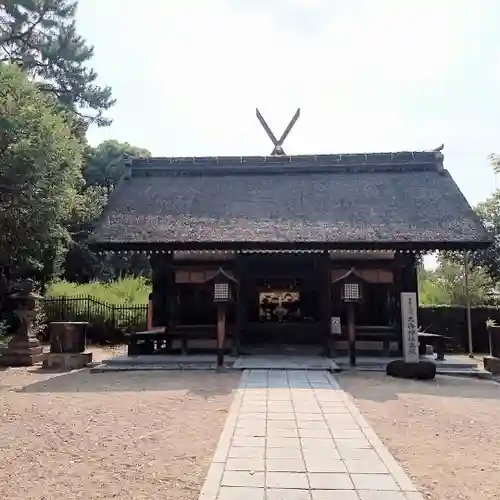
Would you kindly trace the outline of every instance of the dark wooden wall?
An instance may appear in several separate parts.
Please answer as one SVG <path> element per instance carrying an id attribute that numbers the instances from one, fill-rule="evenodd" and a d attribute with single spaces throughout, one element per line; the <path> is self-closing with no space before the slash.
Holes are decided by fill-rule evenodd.
<path id="1" fill-rule="evenodd" d="M 172 314 L 174 309 L 170 303 L 172 299 L 171 293 L 174 287 L 174 278 L 173 259 L 171 254 L 161 254 L 151 256 L 150 262 L 152 273 L 152 296 L 153 322 L 153 326 L 166 326 L 171 324 L 174 318 Z"/>
<path id="2" fill-rule="evenodd" d="M 238 305 L 240 334 L 242 343 L 300 343 L 323 344 L 329 329 L 330 308 L 329 263 L 328 255 L 318 254 L 300 255 L 242 255 L 237 258 L 237 277 L 240 281 L 240 300 Z M 281 324 L 252 321 L 248 313 L 248 307 L 257 307 L 258 296 L 255 290 L 264 289 L 267 283 L 271 289 L 278 284 L 288 280 L 293 283 L 293 279 L 300 283 L 300 287 L 310 293 L 316 293 L 318 299 L 317 312 L 315 321 L 310 323 L 287 323 Z"/>
<path id="3" fill-rule="evenodd" d="M 404 291 L 417 291 L 417 275 L 414 254 L 397 254 L 394 259 L 351 259 L 331 260 L 326 252 L 318 254 L 281 255 L 245 254 L 237 254 L 233 260 L 212 261 L 190 260 L 182 261 L 174 260 L 172 254 L 155 255 L 151 257 L 152 277 L 153 326 L 176 326 L 178 318 L 177 290 L 175 280 L 175 271 L 188 269 L 197 270 L 216 269 L 220 267 L 233 273 L 239 284 L 235 307 L 234 321 L 235 341 L 239 343 L 264 342 L 268 341 L 282 343 L 309 343 L 317 345 L 327 345 L 330 339 L 330 317 L 336 314 L 332 307 L 333 303 L 339 304 L 338 291 L 331 283 L 333 269 L 377 269 L 391 271 L 393 275 L 393 284 L 387 284 L 391 297 L 389 311 L 388 324 L 393 324 L 400 333 L 401 316 L 400 311 L 400 293 Z M 300 280 L 301 286 L 316 293 L 318 305 L 316 321 L 309 323 L 290 323 L 280 324 L 249 321 L 249 308 L 256 295 L 256 287 L 267 280 L 272 287 L 273 280 L 278 281 L 283 279 Z"/>

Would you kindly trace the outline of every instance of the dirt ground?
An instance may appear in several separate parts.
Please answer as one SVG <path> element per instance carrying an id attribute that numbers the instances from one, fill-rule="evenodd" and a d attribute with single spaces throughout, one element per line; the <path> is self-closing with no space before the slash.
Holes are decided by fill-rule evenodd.
<path id="1" fill-rule="evenodd" d="M 0 498 L 12 500 L 99 500 L 103 499 L 132 500 L 158 499 L 197 500 L 226 417 L 233 393 L 238 384 L 240 374 L 217 374 L 210 372 L 142 372 L 90 374 L 87 370 L 60 375 L 42 373 L 37 368 L 0 370 Z M 109 352 L 96 352 L 98 359 L 109 357 Z"/>
<path id="2" fill-rule="evenodd" d="M 420 382 L 394 379 L 378 373 L 341 374 L 338 378 L 341 386 L 352 395 L 358 406 L 379 436 L 426 496 L 433 500 L 500 500 L 500 384 L 490 381 L 440 376 L 434 382 Z"/>

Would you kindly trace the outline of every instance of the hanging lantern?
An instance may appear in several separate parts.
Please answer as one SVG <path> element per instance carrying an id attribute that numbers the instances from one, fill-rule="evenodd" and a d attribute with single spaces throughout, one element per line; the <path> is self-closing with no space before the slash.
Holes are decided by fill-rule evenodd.
<path id="1" fill-rule="evenodd" d="M 229 282 L 214 282 L 214 302 L 228 302 L 232 299 L 231 288 Z"/>
<path id="2" fill-rule="evenodd" d="M 362 290 L 361 283 L 357 281 L 352 281 L 346 280 L 342 285 L 341 293 L 341 297 L 344 302 L 360 302 L 362 299 Z"/>
<path id="3" fill-rule="evenodd" d="M 232 301 L 234 297 L 234 288 L 237 284 L 237 281 L 232 275 L 227 273 L 224 269 L 220 268 L 207 282 L 211 282 L 213 285 L 213 299 L 215 303 L 222 304 L 227 303 Z"/>

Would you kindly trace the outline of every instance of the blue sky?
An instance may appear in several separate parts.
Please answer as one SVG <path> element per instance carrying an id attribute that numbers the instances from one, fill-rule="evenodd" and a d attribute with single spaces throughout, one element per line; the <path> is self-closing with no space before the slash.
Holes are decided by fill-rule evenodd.
<path id="1" fill-rule="evenodd" d="M 78 19 L 79 31 L 96 47 L 93 63 L 101 82 L 112 86 L 118 102 L 111 112 L 114 123 L 110 128 L 90 130 L 89 138 L 92 144 L 111 138 L 149 149 L 155 155 L 169 156 L 269 154 L 273 147 L 254 116 L 256 105 L 279 136 L 297 107 L 301 106 L 301 117 L 283 147 L 287 153 L 340 153 L 430 149 L 444 143 L 445 164 L 472 205 L 490 195 L 497 182 L 488 161 L 488 154 L 500 151 L 500 2 L 496 0 L 418 0 L 141 0 L 80 0 Z"/>

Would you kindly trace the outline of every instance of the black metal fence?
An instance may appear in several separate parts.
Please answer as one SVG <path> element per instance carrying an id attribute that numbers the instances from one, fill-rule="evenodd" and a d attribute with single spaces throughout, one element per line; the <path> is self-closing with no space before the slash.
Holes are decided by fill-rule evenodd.
<path id="1" fill-rule="evenodd" d="M 42 304 L 47 323 L 58 321 L 84 321 L 89 323 L 87 334 L 88 338 L 97 342 L 114 342 L 119 341 L 125 331 L 135 331 L 146 330 L 148 304 L 119 305 L 107 303 L 90 296 L 75 296 L 69 297 L 63 296 L 61 297 L 47 297 L 43 299 Z"/>
<path id="2" fill-rule="evenodd" d="M 467 314 L 465 306 L 444 306 L 423 306 L 419 308 L 419 323 L 422 328 L 432 333 L 440 334 L 451 338 L 459 351 L 468 352 L 468 337 Z M 491 319 L 500 325 L 500 308 L 488 306 L 473 306 L 471 309 L 471 322 L 473 342 L 473 350 L 477 353 L 485 353 L 489 352 L 489 337 L 486 325 L 486 320 Z"/>

